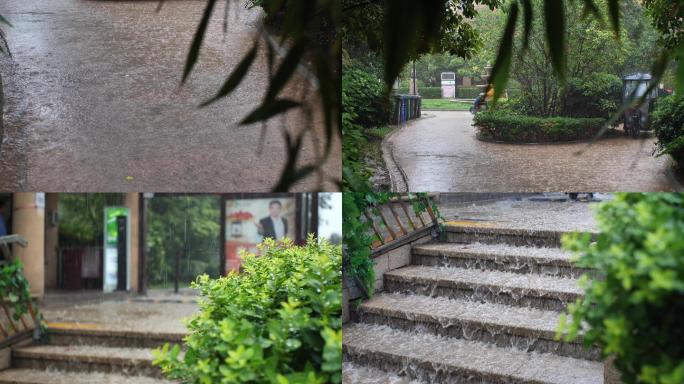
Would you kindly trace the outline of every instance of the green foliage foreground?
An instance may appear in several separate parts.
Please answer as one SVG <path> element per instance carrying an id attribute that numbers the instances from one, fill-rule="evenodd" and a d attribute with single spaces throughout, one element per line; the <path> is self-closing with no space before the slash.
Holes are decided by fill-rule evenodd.
<path id="1" fill-rule="evenodd" d="M 191 334 L 185 338 L 186 352 L 182 354 L 178 345 L 171 348 L 167 345 L 156 353 L 156 362 L 168 377 L 190 383 L 341 383 L 342 349 L 341 290 L 341 247 L 318 242 L 311 236 L 306 246 L 295 246 L 289 241 L 282 244 L 267 240 L 260 246 L 261 256 L 243 254 L 243 271 L 214 280 L 202 275 L 193 286 L 201 291 L 200 312 L 186 323 Z"/>
<path id="2" fill-rule="evenodd" d="M 672 96 L 668 96 L 658 100 L 652 116 L 651 124 L 658 139 L 657 148 L 659 154 L 668 154 L 673 157 L 680 167 L 684 167 L 684 99 Z"/>
<path id="3" fill-rule="evenodd" d="M 614 356 L 616 366 L 622 373 L 624 383 L 679 384 L 684 381 L 684 194 L 653 194 L 618 194 L 615 200 L 600 205 L 596 213 L 600 232 L 594 242 L 589 234 L 573 234 L 564 238 L 564 247 L 579 254 L 578 267 L 598 269 L 605 278 L 591 281 L 584 279 L 585 297 L 569 306 L 571 320 L 562 318 L 558 334 L 566 333 L 566 340 L 575 339 L 582 331 L 585 345 L 597 344 L 602 348 L 605 356 Z"/>

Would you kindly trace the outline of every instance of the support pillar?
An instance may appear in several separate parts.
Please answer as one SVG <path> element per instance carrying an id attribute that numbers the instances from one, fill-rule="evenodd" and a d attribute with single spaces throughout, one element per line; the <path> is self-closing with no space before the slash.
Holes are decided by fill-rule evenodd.
<path id="1" fill-rule="evenodd" d="M 16 244 L 13 245 L 13 255 L 23 262 L 26 277 L 30 285 L 31 294 L 41 298 L 44 294 L 45 272 L 44 274 L 45 254 L 45 195 L 42 193 L 13 193 L 13 211 L 12 232 L 23 236 L 28 242 L 28 246 L 23 248 Z"/>
<path id="2" fill-rule="evenodd" d="M 139 292 L 139 265 L 140 230 L 139 226 L 140 220 L 140 193 L 125 193 L 124 206 L 130 209 L 130 221 L 131 225 L 130 232 L 130 266 L 128 278 L 132 292 Z"/>
<path id="3" fill-rule="evenodd" d="M 58 218 L 57 214 L 59 197 L 58 193 L 48 193 L 45 197 L 46 204 L 45 210 L 46 214 L 45 235 L 45 289 L 58 289 L 58 280 L 59 262 L 58 253 L 59 241 Z"/>

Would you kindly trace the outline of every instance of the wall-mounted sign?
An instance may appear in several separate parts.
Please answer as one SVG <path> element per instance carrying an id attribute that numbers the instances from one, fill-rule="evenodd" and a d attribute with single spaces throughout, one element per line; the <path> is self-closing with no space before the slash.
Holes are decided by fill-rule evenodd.
<path id="1" fill-rule="evenodd" d="M 239 254 L 243 250 L 253 253 L 257 253 L 257 244 L 261 243 L 265 237 L 269 237 L 277 240 L 281 240 L 286 237 L 293 239 L 296 233 L 295 223 L 296 201 L 291 197 L 274 197 L 272 198 L 249 198 L 227 199 L 225 203 L 225 273 L 239 270 L 240 264 Z"/>
<path id="2" fill-rule="evenodd" d="M 123 207 L 105 207 L 104 212 L 104 252 L 103 275 L 103 290 L 109 293 L 118 289 L 130 290 L 130 285 L 127 276 L 129 276 L 130 260 L 130 212 L 129 208 Z"/>
<path id="3" fill-rule="evenodd" d="M 456 94 L 456 76 L 455 72 L 441 72 L 441 80 L 442 98 L 455 98 Z"/>

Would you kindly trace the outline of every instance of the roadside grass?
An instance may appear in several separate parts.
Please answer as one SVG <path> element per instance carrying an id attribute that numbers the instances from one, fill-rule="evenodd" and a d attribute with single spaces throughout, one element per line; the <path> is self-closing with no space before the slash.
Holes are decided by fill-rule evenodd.
<path id="1" fill-rule="evenodd" d="M 448 99 L 422 99 L 422 109 L 425 110 L 450 111 L 468 111 L 471 106 L 471 103 L 458 102 L 452 101 Z"/>

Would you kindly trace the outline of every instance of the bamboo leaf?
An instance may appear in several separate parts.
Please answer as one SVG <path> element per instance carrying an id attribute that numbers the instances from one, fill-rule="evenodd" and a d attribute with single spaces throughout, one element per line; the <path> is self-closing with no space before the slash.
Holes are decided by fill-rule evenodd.
<path id="1" fill-rule="evenodd" d="M 226 80 L 223 85 L 215 96 L 201 104 L 200 107 L 204 107 L 231 93 L 241 82 L 245 76 L 255 59 L 259 44 L 255 43 L 251 50 L 246 54 L 238 65 Z"/>
<path id="2" fill-rule="evenodd" d="M 565 17 L 563 0 L 545 0 L 544 4 L 546 35 L 553 67 L 560 80 L 564 82 L 565 76 Z"/>
<path id="3" fill-rule="evenodd" d="M 524 31 L 523 50 L 527 50 L 529 46 L 529 41 L 530 35 L 532 31 L 533 25 L 533 9 L 532 5 L 531 0 L 522 0 L 524 20 Z"/>
<path id="4" fill-rule="evenodd" d="M 245 125 L 267 120 L 275 115 L 283 113 L 293 108 L 300 106 L 300 103 L 289 99 L 274 99 L 266 101 L 243 120 L 240 124 Z"/>
<path id="5" fill-rule="evenodd" d="M 305 39 L 301 39 L 292 46 L 273 77 L 270 82 L 268 91 L 265 99 L 274 99 L 280 91 L 292 76 L 300 63 L 308 43 Z"/>
<path id="6" fill-rule="evenodd" d="M 619 40 L 620 34 L 620 7 L 619 0 L 608 0 L 608 8 L 610 20 L 613 27 L 616 36 Z"/>
<path id="7" fill-rule="evenodd" d="M 0 14 L 0 23 L 3 23 L 11 27 L 13 27 L 11 23 L 4 17 Z"/>
<path id="8" fill-rule="evenodd" d="M 516 24 L 518 15 L 518 4 L 514 2 L 511 6 L 506 24 L 495 63 L 492 69 L 492 73 L 488 89 L 494 87 L 494 105 L 506 87 L 509 75 L 512 58 L 513 40 L 515 33 Z"/>
<path id="9" fill-rule="evenodd" d="M 202 18 L 195 33 L 190 49 L 188 53 L 181 83 L 184 83 L 192 70 L 198 59 L 200 50 L 213 9 L 217 0 L 207 0 L 207 4 L 202 16 Z"/>

